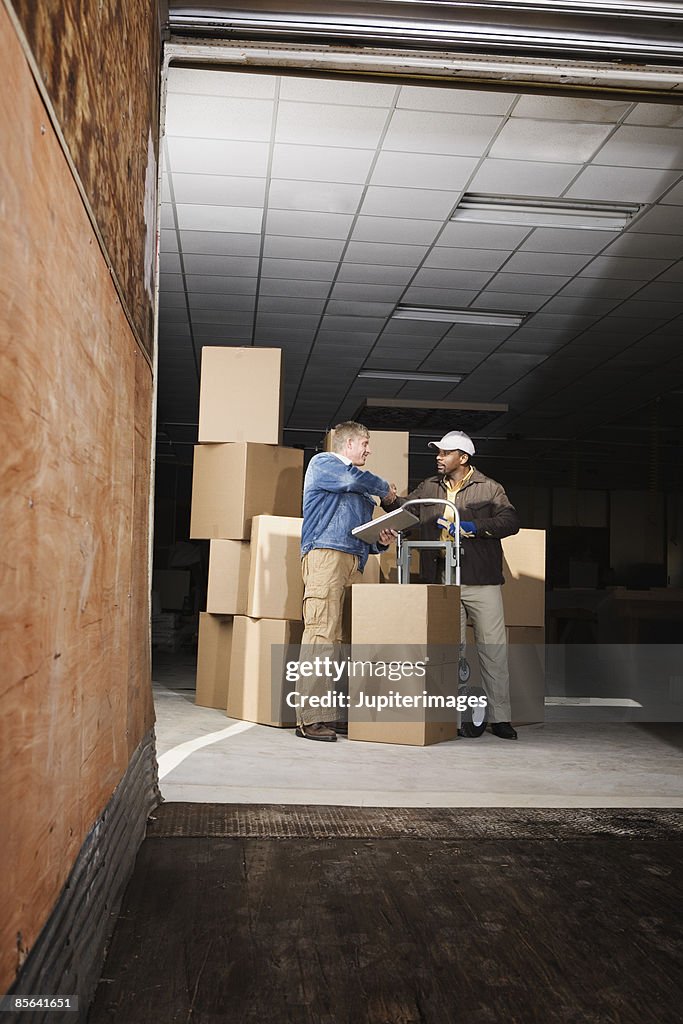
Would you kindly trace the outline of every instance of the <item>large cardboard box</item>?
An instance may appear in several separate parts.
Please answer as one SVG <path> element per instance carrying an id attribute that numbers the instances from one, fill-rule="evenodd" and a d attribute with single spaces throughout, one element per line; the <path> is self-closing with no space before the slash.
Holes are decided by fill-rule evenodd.
<path id="1" fill-rule="evenodd" d="M 213 539 L 210 544 L 207 596 L 207 612 L 220 614 L 239 615 L 247 614 L 247 606 L 250 560 L 250 543 L 243 541 Z"/>
<path id="2" fill-rule="evenodd" d="M 252 618 L 302 620 L 303 585 L 301 567 L 301 518 L 259 515 L 252 518 L 251 553 L 246 614 Z"/>
<path id="3" fill-rule="evenodd" d="M 398 494 L 405 495 L 408 489 L 409 471 L 409 433 L 404 431 L 382 431 L 370 430 L 370 444 L 371 454 L 367 460 L 365 468 L 371 472 L 396 485 Z M 325 451 L 331 451 L 334 430 L 330 430 L 325 436 L 323 444 Z"/>
<path id="4" fill-rule="evenodd" d="M 512 723 L 516 725 L 523 725 L 543 722 L 545 715 L 545 630 L 541 627 L 518 627 L 512 626 L 506 628 L 508 647 L 508 663 L 510 678 L 510 692 Z M 481 687 L 481 676 L 472 627 L 468 625 L 466 632 L 466 655 L 470 668 L 470 684 Z"/>
<path id="5" fill-rule="evenodd" d="M 195 703 L 202 706 L 216 708 L 225 711 L 227 705 L 233 629 L 233 617 L 223 616 L 200 612 Z"/>
<path id="6" fill-rule="evenodd" d="M 282 351 L 278 348 L 204 346 L 202 350 L 198 439 L 200 443 L 235 442 L 249 442 L 279 445 L 282 438 Z"/>
<path id="7" fill-rule="evenodd" d="M 502 589 L 506 625 L 513 626 L 544 627 L 545 621 L 545 563 L 546 535 L 544 530 L 522 529 L 519 533 L 502 540 L 503 556 L 503 574 L 506 581 Z"/>
<path id="8" fill-rule="evenodd" d="M 296 723 L 296 711 L 286 705 L 285 696 L 293 687 L 285 681 L 285 644 L 300 645 L 302 633 L 302 624 L 285 620 L 259 619 L 239 616 L 235 617 L 230 667 L 230 683 L 227 706 L 227 713 L 229 717 L 266 725 L 282 727 L 293 727 Z M 273 653 L 272 646 L 277 644 L 277 650 Z M 298 648 L 292 655 L 298 658 Z"/>
<path id="9" fill-rule="evenodd" d="M 190 534 L 193 539 L 227 539 L 244 540 L 250 537 L 252 517 L 261 514 L 291 516 L 299 516 L 301 512 L 303 477 L 303 450 L 262 444 L 227 444 L 203 444 L 195 446 Z"/>
<path id="10" fill-rule="evenodd" d="M 457 670 L 460 636 L 460 588 L 435 585 L 377 585 L 351 587 L 351 615 L 352 657 L 354 664 L 363 663 L 372 666 L 368 680 L 366 668 L 359 674 L 349 673 L 349 739 L 416 745 L 424 745 L 457 738 L 457 718 L 455 712 L 427 706 L 377 708 L 357 707 L 360 692 L 391 695 L 392 691 L 406 697 L 453 693 L 457 696 Z M 401 664 L 401 679 L 376 677 L 378 665 L 392 663 L 396 671 Z M 424 675 L 418 667 L 418 661 L 424 666 Z"/>

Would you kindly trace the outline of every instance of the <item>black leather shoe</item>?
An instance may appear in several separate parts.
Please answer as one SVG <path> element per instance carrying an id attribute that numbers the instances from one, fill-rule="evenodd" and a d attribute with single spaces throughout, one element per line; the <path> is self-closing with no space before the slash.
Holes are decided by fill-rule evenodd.
<path id="1" fill-rule="evenodd" d="M 348 721 L 341 721 L 327 722 L 324 723 L 327 727 L 333 729 L 336 734 L 344 736 L 348 736 Z"/>
<path id="2" fill-rule="evenodd" d="M 479 738 L 485 732 L 485 723 L 479 726 L 475 725 L 471 722 L 463 722 L 458 731 L 458 735 L 465 738 Z"/>
<path id="3" fill-rule="evenodd" d="M 326 723 L 316 723 L 296 726 L 296 736 L 306 739 L 327 742 L 335 742 L 337 738 L 336 732 Z"/>
<path id="4" fill-rule="evenodd" d="M 494 735 L 504 739 L 517 740 L 518 736 L 517 732 L 512 726 L 510 722 L 500 722 L 491 724 L 491 731 Z"/>

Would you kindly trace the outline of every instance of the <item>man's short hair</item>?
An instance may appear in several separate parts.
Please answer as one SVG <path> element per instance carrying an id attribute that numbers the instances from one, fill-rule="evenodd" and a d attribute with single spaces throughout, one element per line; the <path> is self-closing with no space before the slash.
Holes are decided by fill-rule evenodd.
<path id="1" fill-rule="evenodd" d="M 370 434 L 368 428 L 364 425 L 354 421 L 346 421 L 336 425 L 333 429 L 334 431 L 332 442 L 332 447 L 334 451 L 339 452 L 346 446 L 347 441 L 351 438 L 356 436 L 369 438 Z"/>

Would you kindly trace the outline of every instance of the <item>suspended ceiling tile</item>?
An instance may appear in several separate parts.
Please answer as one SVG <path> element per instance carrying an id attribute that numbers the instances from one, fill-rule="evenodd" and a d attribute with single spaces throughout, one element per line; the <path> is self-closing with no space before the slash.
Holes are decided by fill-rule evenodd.
<path id="1" fill-rule="evenodd" d="M 683 181 L 681 181 L 668 192 L 661 200 L 662 204 L 671 205 L 683 205 Z"/>
<path id="2" fill-rule="evenodd" d="M 403 386 L 398 393 L 398 397 L 402 399 L 412 399 L 424 401 L 428 400 L 437 401 L 444 400 L 448 394 L 452 389 L 452 384 L 435 382 L 412 382 L 408 381 Z"/>
<path id="3" fill-rule="evenodd" d="M 251 326 L 212 324 L 201 324 L 195 326 L 193 334 L 196 340 L 205 343 L 220 343 L 229 345 L 246 344 L 251 343 L 252 333 Z"/>
<path id="4" fill-rule="evenodd" d="M 259 289 L 261 295 L 294 296 L 317 298 L 326 298 L 330 290 L 330 281 L 322 281 L 292 280 L 273 278 L 261 277 Z"/>
<path id="5" fill-rule="evenodd" d="M 267 143 L 243 142 L 209 139 L 198 140 L 191 138 L 167 137 L 167 144 L 169 155 L 170 170 L 173 174 L 178 173 L 208 174 L 265 178 L 268 168 L 269 147 Z"/>
<path id="6" fill-rule="evenodd" d="M 291 330 L 295 330 L 299 328 L 304 330 L 311 329 L 315 329 L 320 319 L 318 314 L 306 315 L 298 315 L 296 314 L 259 312 L 256 323 L 259 330 L 270 328 L 286 327 Z"/>
<path id="7" fill-rule="evenodd" d="M 347 257 L 340 267 L 337 280 L 341 282 L 356 283 L 365 283 L 383 285 L 407 285 L 414 273 L 414 267 L 409 267 L 378 265 L 371 265 L 364 263 L 353 263 Z"/>
<path id="8" fill-rule="evenodd" d="M 377 147 L 387 118 L 386 110 L 378 107 L 343 106 L 338 104 L 306 103 L 292 102 L 281 100 L 278 108 L 275 143 L 290 143 L 298 145 L 348 147 L 356 149 L 373 149 Z"/>
<path id="9" fill-rule="evenodd" d="M 526 251 L 593 255 L 601 251 L 613 239 L 614 234 L 610 232 L 576 229 L 544 228 L 536 228 L 522 244 L 519 250 Z"/>
<path id="10" fill-rule="evenodd" d="M 274 105 L 272 100 L 202 96 L 169 93 L 166 114 L 166 135 L 186 138 L 223 139 L 259 142 L 268 142 L 270 138 Z"/>
<path id="11" fill-rule="evenodd" d="M 429 354 L 420 365 L 419 370 L 423 372 L 468 373 L 475 369 L 485 356 L 481 353 L 461 351 L 455 353 L 446 353 L 438 351 Z"/>
<path id="12" fill-rule="evenodd" d="M 574 121 L 588 123 L 592 122 L 614 124 L 621 120 L 633 105 L 629 100 L 614 101 L 598 99 L 588 99 L 572 97 L 532 95 L 520 96 L 511 113 L 512 118 L 522 117 L 537 120 L 545 120 L 549 119 L 570 122 Z"/>
<path id="13" fill-rule="evenodd" d="M 172 177 L 174 198 L 177 203 L 238 207 L 242 206 L 253 207 L 262 207 L 264 202 L 266 182 L 265 178 L 207 174 L 196 174 L 174 173 Z"/>
<path id="14" fill-rule="evenodd" d="M 633 126 L 625 125 L 618 128 L 614 134 L 605 144 L 595 159 L 594 163 L 630 167 L 659 168 L 666 171 L 676 168 L 683 169 L 683 134 L 679 129 Z"/>
<path id="15" fill-rule="evenodd" d="M 182 275 L 178 274 L 169 274 L 159 273 L 159 285 L 162 293 L 171 292 L 183 292 L 185 287 Z"/>
<path id="16" fill-rule="evenodd" d="M 492 278 L 487 286 L 488 289 L 499 292 L 509 292 L 519 294 L 553 295 L 567 283 L 568 278 L 557 276 L 546 276 L 539 273 L 527 274 L 506 272 L 510 261 L 503 272 L 499 273 Z"/>
<path id="17" fill-rule="evenodd" d="M 167 229 L 175 229 L 175 221 L 172 204 L 162 203 L 160 209 L 160 228 Z"/>
<path id="18" fill-rule="evenodd" d="M 580 199 L 614 201 L 617 196 L 619 202 L 638 203 L 642 204 L 654 202 L 679 178 L 679 172 L 644 168 L 628 167 L 590 166 L 581 173 L 576 181 L 566 193 L 567 197 Z"/>
<path id="19" fill-rule="evenodd" d="M 430 252 L 423 266 L 425 270 L 433 269 L 440 272 L 457 271 L 485 271 L 492 272 L 500 268 L 508 256 L 508 252 L 503 250 L 469 249 L 437 245 Z"/>
<path id="20" fill-rule="evenodd" d="M 358 350 L 363 350 L 367 351 L 375 342 L 377 335 L 376 331 L 349 331 L 345 330 L 341 331 L 320 329 L 317 339 L 316 344 L 322 347 L 334 348 L 338 346 L 350 345 L 355 347 Z"/>
<path id="21" fill-rule="evenodd" d="M 352 241 L 348 246 L 345 257 L 349 262 L 378 264 L 384 266 L 390 265 L 417 267 L 428 251 L 426 246 Z"/>
<path id="22" fill-rule="evenodd" d="M 683 291 L 678 284 L 670 282 L 665 282 L 660 279 L 643 287 L 636 296 L 640 300 L 646 300 L 660 302 L 678 302 L 683 301 Z"/>
<path id="23" fill-rule="evenodd" d="M 197 309 L 192 309 L 192 324 L 198 324 L 214 323 L 223 324 L 249 324 L 253 323 L 254 302 L 248 308 L 231 310 Z"/>
<path id="24" fill-rule="evenodd" d="M 408 217 L 442 221 L 450 215 L 460 195 L 459 191 L 432 190 L 428 189 L 369 186 L 366 192 L 361 209 L 361 214 L 370 216 L 403 218 Z"/>
<path id="25" fill-rule="evenodd" d="M 188 230 L 180 232 L 181 245 L 184 254 L 212 256 L 258 256 L 261 244 L 261 235 L 254 233 L 248 233 Z"/>
<path id="26" fill-rule="evenodd" d="M 461 113 L 471 113 L 485 115 L 506 114 L 516 97 L 511 93 L 465 90 L 458 88 L 435 88 L 403 85 L 396 107 L 425 111 Z"/>
<path id="27" fill-rule="evenodd" d="M 228 311 L 243 310 L 253 311 L 255 304 L 255 294 L 231 294 L 225 291 L 215 293 L 205 292 L 188 293 L 188 300 L 191 311 L 200 310 Z"/>
<path id="28" fill-rule="evenodd" d="M 598 256 L 582 272 L 583 277 L 622 279 L 623 280 L 641 280 L 644 274 L 651 278 L 656 276 L 670 265 L 670 261 L 657 259 L 639 259 L 627 257 L 616 257 Z"/>
<path id="29" fill-rule="evenodd" d="M 345 184 L 314 181 L 273 178 L 270 185 L 268 200 L 269 210 L 291 210 L 314 211 L 325 213 L 355 214 L 363 194 L 363 186 L 358 184 Z"/>
<path id="30" fill-rule="evenodd" d="M 186 302 L 185 291 L 167 292 L 166 290 L 161 297 L 160 309 L 183 308 L 186 306 Z"/>
<path id="31" fill-rule="evenodd" d="M 262 275 L 275 278 L 295 279 L 299 278 L 315 280 L 331 281 L 335 276 L 337 268 L 337 262 L 329 262 L 308 260 L 264 258 L 262 262 Z"/>
<path id="32" fill-rule="evenodd" d="M 265 295 L 259 295 L 258 308 L 259 314 L 269 312 L 278 312 L 311 315 L 320 315 L 325 308 L 326 300 L 306 298 Z"/>
<path id="33" fill-rule="evenodd" d="M 359 316 L 373 316 L 386 317 L 391 315 L 395 308 L 396 303 L 386 303 L 354 300 L 350 301 L 330 299 L 327 308 L 327 314 L 332 315 Z"/>
<path id="34" fill-rule="evenodd" d="M 350 301 L 371 301 L 397 303 L 404 290 L 404 285 L 378 285 L 367 283 L 362 283 L 351 284 L 338 281 L 334 286 L 331 293 L 331 298 Z"/>
<path id="35" fill-rule="evenodd" d="M 261 208 L 217 206 L 208 206 L 177 204 L 176 208 L 178 221 L 178 227 L 182 230 L 195 230 L 225 232 L 252 233 L 260 233 L 263 213 Z"/>
<path id="36" fill-rule="evenodd" d="M 447 270 L 430 268 L 425 266 L 418 271 L 413 281 L 413 286 L 420 287 L 449 289 L 478 290 L 486 285 L 491 278 L 491 273 L 483 271 L 469 270 Z"/>
<path id="37" fill-rule="evenodd" d="M 657 278 L 661 281 L 683 282 L 683 263 L 677 263 L 665 271 Z"/>
<path id="38" fill-rule="evenodd" d="M 301 236 L 325 239 L 346 239 L 353 222 L 352 215 L 303 211 L 287 211 L 270 209 L 267 216 L 266 229 L 269 234 L 290 236 L 291 240 Z"/>
<path id="39" fill-rule="evenodd" d="M 548 313 L 569 314 L 581 314 L 601 316 L 613 310 L 621 300 L 601 297 L 583 297 L 562 295 L 551 299 L 544 308 L 544 312 Z"/>
<path id="40" fill-rule="evenodd" d="M 516 160 L 497 158 L 486 158 L 468 187 L 469 191 L 505 195 L 556 197 L 560 196 L 581 169 L 581 164 L 534 162 L 522 159 Z"/>
<path id="41" fill-rule="evenodd" d="M 445 339 L 450 343 L 457 342 L 463 344 L 465 348 L 489 348 L 505 340 L 515 329 L 514 327 L 483 324 L 454 324 L 445 332 Z"/>
<path id="42" fill-rule="evenodd" d="M 439 241 L 439 247 L 430 254 L 430 259 L 437 257 L 441 258 L 442 247 L 452 246 L 460 250 L 467 249 L 477 249 L 493 251 L 503 250 L 509 253 L 517 247 L 525 238 L 529 234 L 531 229 L 525 227 L 470 223 L 449 222 L 445 227 Z M 457 253 L 454 258 L 461 259 L 461 253 Z M 443 259 L 449 258 L 444 252 Z"/>
<path id="43" fill-rule="evenodd" d="M 367 332 L 374 331 L 377 333 L 382 329 L 385 321 L 384 317 L 370 317 L 342 315 L 332 315 L 326 314 L 321 324 L 321 330 L 330 331 L 343 331 L 343 330 Z"/>
<path id="44" fill-rule="evenodd" d="M 389 152 L 381 152 L 377 160 L 370 183 L 379 186 L 422 187 L 442 190 L 463 188 L 472 174 L 477 162 L 475 158 L 465 157 Z"/>
<path id="45" fill-rule="evenodd" d="M 345 245 L 345 241 L 336 239 L 278 236 L 268 235 L 264 242 L 264 257 L 283 258 L 295 260 L 317 260 L 337 264 Z"/>
<path id="46" fill-rule="evenodd" d="M 417 153 L 443 154 L 455 156 L 480 156 L 485 152 L 501 123 L 500 117 L 403 110 L 395 110 L 383 142 L 383 149 L 388 150 Z"/>
<path id="47" fill-rule="evenodd" d="M 556 275 L 560 277 L 567 277 L 576 273 L 588 264 L 591 257 L 584 254 L 562 253 L 540 253 L 521 251 L 512 255 L 504 267 L 504 272 L 511 273 L 549 275 Z"/>
<path id="48" fill-rule="evenodd" d="M 287 179 L 298 178 L 309 180 L 346 183 L 362 183 L 366 181 L 375 154 L 375 150 L 351 149 L 331 147 L 276 144 L 273 149 L 272 177 Z"/>
<path id="49" fill-rule="evenodd" d="M 259 344 L 265 346 L 275 346 L 306 345 L 308 350 L 315 336 L 315 328 L 308 329 L 294 328 L 289 328 L 284 324 L 280 326 L 265 325 L 261 326 L 257 323 L 255 327 L 255 341 Z"/>
<path id="50" fill-rule="evenodd" d="M 215 70 L 205 67 L 201 69 L 186 69 L 170 66 L 168 80 L 168 92 L 197 94 L 209 96 L 234 96 L 248 98 L 273 98 L 276 93 L 276 87 L 278 80 L 276 76 L 244 73 L 240 71 L 230 72 Z"/>
<path id="51" fill-rule="evenodd" d="M 605 298 L 625 299 L 640 288 L 645 282 L 641 280 L 618 280 L 602 278 L 598 280 L 594 277 L 580 275 L 566 285 L 561 294 L 565 295 L 588 296 L 598 296 Z"/>
<path id="52" fill-rule="evenodd" d="M 630 230 L 633 234 L 642 232 L 669 235 L 679 234 L 683 232 L 683 207 L 671 205 L 654 207 L 638 218 Z"/>
<path id="53" fill-rule="evenodd" d="M 509 160 L 540 161 L 555 163 L 579 163 L 588 161 L 607 138 L 611 130 L 610 126 L 572 122 L 572 123 L 513 118 L 504 125 L 491 147 L 490 157 Z"/>
<path id="54" fill-rule="evenodd" d="M 519 294 L 508 292 L 496 292 L 486 289 L 472 302 L 472 308 L 496 311 L 507 311 L 523 313 L 532 313 L 542 307 L 548 301 L 548 296 L 544 295 L 527 293 Z"/>
<path id="55" fill-rule="evenodd" d="M 159 268 L 162 273 L 179 274 L 181 273 L 181 267 L 180 258 L 177 252 L 168 252 L 161 252 L 159 258 Z"/>
<path id="56" fill-rule="evenodd" d="M 639 233 L 631 231 L 619 236 L 601 255 L 610 256 L 621 255 L 625 256 L 651 258 L 666 258 L 677 259 L 683 256 L 683 238 L 679 235 L 668 235 Z"/>
<path id="57" fill-rule="evenodd" d="M 318 102 L 335 104 L 354 105 L 362 108 L 375 106 L 380 107 L 391 107 L 397 90 L 396 86 L 380 84 L 373 82 L 356 82 L 339 79 L 327 80 L 320 78 L 312 79 L 308 77 L 291 77 L 287 76 L 282 78 L 280 89 L 280 100 L 307 101 L 313 99 Z"/>
<path id="58" fill-rule="evenodd" d="M 213 267 L 213 274 L 229 276 L 233 278 L 255 278 L 258 271 L 258 259 L 253 257 L 216 256 L 210 255 L 200 256 L 188 255 L 187 259 L 191 264 L 195 261 L 200 261 L 203 267 Z M 209 280 L 210 287 L 203 285 L 201 276 L 190 273 L 186 265 L 187 283 L 191 290 L 207 291 L 215 290 L 216 282 Z M 199 273 L 205 273 L 204 269 Z"/>
<path id="59" fill-rule="evenodd" d="M 641 103 L 636 105 L 634 109 L 625 120 L 626 124 L 660 127 L 683 128 L 683 106 L 677 105 L 646 103 Z"/>
<path id="60" fill-rule="evenodd" d="M 403 303 L 423 306 L 461 308 L 469 306 L 478 293 L 478 289 L 467 290 L 459 289 L 440 289 L 436 288 L 411 286 L 405 293 Z"/>
<path id="61" fill-rule="evenodd" d="M 360 216 L 356 222 L 351 238 L 355 241 L 362 241 L 430 245 L 435 239 L 442 227 L 442 221 L 411 219 L 395 219 L 387 217 Z"/>

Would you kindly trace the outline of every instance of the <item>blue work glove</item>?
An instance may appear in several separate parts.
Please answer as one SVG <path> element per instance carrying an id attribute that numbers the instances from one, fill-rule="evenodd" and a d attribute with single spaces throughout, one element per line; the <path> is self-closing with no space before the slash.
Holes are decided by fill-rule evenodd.
<path id="1" fill-rule="evenodd" d="M 472 537 L 476 536 L 477 532 L 477 528 L 475 523 L 471 521 L 464 521 L 460 520 L 460 529 L 461 535 Z"/>

